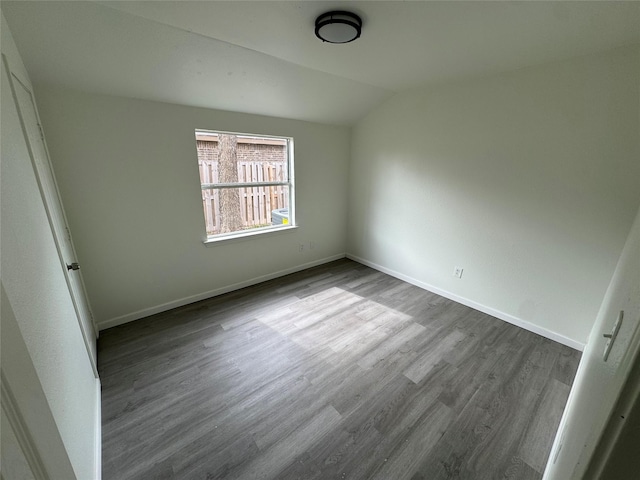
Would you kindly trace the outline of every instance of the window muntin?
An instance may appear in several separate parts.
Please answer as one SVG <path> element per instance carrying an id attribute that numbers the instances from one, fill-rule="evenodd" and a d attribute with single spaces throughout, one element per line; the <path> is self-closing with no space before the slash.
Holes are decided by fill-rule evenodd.
<path id="1" fill-rule="evenodd" d="M 293 139 L 285 137 L 277 137 L 204 130 L 197 129 L 195 133 L 200 177 L 205 225 L 208 239 L 240 236 L 279 229 L 294 225 L 293 150 Z"/>

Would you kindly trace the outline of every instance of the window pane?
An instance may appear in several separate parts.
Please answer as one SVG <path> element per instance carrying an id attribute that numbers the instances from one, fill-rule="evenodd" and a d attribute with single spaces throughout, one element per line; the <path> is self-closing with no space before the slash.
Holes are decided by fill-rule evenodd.
<path id="1" fill-rule="evenodd" d="M 202 190 L 202 195 L 207 235 L 214 235 L 242 231 L 257 228 L 269 227 L 289 224 L 289 186 L 271 186 L 269 187 L 255 187 L 212 189 Z"/>
<path id="2" fill-rule="evenodd" d="M 238 182 L 289 182 L 287 165 L 288 156 L 286 139 L 280 139 L 237 136 L 237 144 L 236 148 L 238 175 Z M 220 150 L 217 134 L 202 135 L 197 132 L 196 139 L 201 183 L 210 184 L 220 182 L 219 167 Z"/>
<path id="3" fill-rule="evenodd" d="M 237 146 L 238 178 L 239 182 L 272 182 L 276 181 L 283 182 L 288 182 L 287 159 L 287 142 L 283 139 L 259 138 L 247 138 L 239 137 Z"/>
<path id="4" fill-rule="evenodd" d="M 238 182 L 288 182 L 288 177 L 287 166 L 286 162 L 260 161 L 248 161 L 238 160 Z"/>

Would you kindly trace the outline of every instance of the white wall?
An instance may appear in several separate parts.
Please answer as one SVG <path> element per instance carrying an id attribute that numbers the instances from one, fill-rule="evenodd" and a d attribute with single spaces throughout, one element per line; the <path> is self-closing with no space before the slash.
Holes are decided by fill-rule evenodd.
<path id="1" fill-rule="evenodd" d="M 579 348 L 587 338 L 640 201 L 640 155 L 638 101 L 640 74 L 639 49 L 628 48 L 574 60 L 524 69 L 511 73 L 400 93 L 372 112 L 354 128 L 350 177 L 348 253 L 429 288 Z M 451 276 L 455 265 L 465 268 L 462 280 Z"/>
<path id="2" fill-rule="evenodd" d="M 114 97 L 95 95 L 36 85 L 36 95 L 64 205 L 66 210 L 92 307 L 101 329 L 278 274 L 344 255 L 346 248 L 346 196 L 350 132 L 347 128 Z M 296 230 L 204 247 L 205 232 L 194 133 L 195 128 L 212 129 L 293 137 L 295 142 L 296 210 L 300 227 Z M 300 253 L 297 246 L 306 243 L 305 251 Z M 316 248 L 309 250 L 309 242 L 314 242 Z"/>
<path id="3" fill-rule="evenodd" d="M 14 397 L 19 416 L 32 437 L 50 478 L 96 478 L 97 424 L 99 401 L 99 382 L 94 376 L 47 217 L 8 82 L 9 78 L 3 63 L 1 93 L 1 215 L 0 266 L 2 285 L 2 359 L 1 363 L 3 387 L 8 387 Z M 27 86 L 29 81 L 6 23 L 2 16 L 2 50 L 11 68 Z"/>

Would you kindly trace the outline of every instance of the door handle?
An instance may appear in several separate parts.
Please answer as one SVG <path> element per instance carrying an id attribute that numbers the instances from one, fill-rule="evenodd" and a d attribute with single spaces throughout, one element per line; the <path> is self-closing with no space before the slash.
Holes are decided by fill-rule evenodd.
<path id="1" fill-rule="evenodd" d="M 612 333 L 604 333 L 603 337 L 608 339 L 607 343 L 605 347 L 603 358 L 605 362 L 607 361 L 612 348 L 620 329 L 624 314 L 624 311 L 621 310 L 611 332 Z"/>
<path id="2" fill-rule="evenodd" d="M 80 269 L 80 267 L 78 263 L 76 262 L 72 262 L 74 263 L 68 264 L 66 266 L 68 271 L 72 271 L 71 270 L 75 271 Z"/>

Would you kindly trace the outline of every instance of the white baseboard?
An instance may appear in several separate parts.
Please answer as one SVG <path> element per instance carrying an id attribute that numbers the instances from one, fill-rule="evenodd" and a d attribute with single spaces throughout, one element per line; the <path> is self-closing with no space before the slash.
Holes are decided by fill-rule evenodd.
<path id="1" fill-rule="evenodd" d="M 584 350 L 585 345 L 572 339 L 514 316 L 444 290 L 378 264 L 352 254 L 347 253 L 335 255 L 282 270 L 198 294 L 182 298 L 156 306 L 134 312 L 107 320 L 98 324 L 100 330 L 102 330 L 202 300 L 213 297 L 279 277 L 346 257 L 350 259 L 444 297 L 480 311 L 512 324 L 580 351 Z"/>
<path id="2" fill-rule="evenodd" d="M 558 333 L 539 326 L 514 316 L 476 302 L 439 288 L 378 264 L 352 254 L 347 253 L 346 257 L 359 263 L 361 263 L 374 269 L 429 291 L 497 318 L 552 340 L 580 351 L 584 350 L 585 344 L 576 341 Z"/>
<path id="3" fill-rule="evenodd" d="M 171 301 L 157 306 L 151 307 L 117 317 L 98 323 L 99 330 L 103 330 L 175 308 L 206 299 L 217 296 L 283 276 L 346 257 L 342 253 L 285 269 L 216 289 Z"/>
<path id="4" fill-rule="evenodd" d="M 94 460 L 95 467 L 94 478 L 97 480 L 101 480 L 102 466 L 102 449 L 101 408 L 101 383 L 99 378 L 96 378 L 96 407 L 95 430 L 95 462 Z"/>

